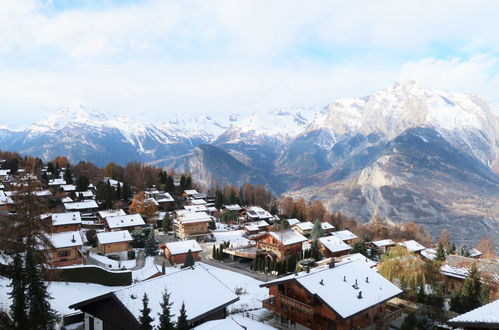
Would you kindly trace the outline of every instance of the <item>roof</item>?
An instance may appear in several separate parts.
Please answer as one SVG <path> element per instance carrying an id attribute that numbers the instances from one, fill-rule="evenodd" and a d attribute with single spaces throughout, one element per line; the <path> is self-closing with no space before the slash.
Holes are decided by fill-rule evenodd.
<path id="1" fill-rule="evenodd" d="M 49 184 L 49 186 L 58 185 L 65 185 L 66 183 L 67 182 L 63 179 L 57 178 L 59 179 L 53 179 L 49 180 L 48 186 Z"/>
<path id="2" fill-rule="evenodd" d="M 436 258 L 436 251 L 435 249 L 427 248 L 423 250 L 422 249 L 421 254 L 422 256 L 430 260 L 435 260 Z"/>
<path id="3" fill-rule="evenodd" d="M 475 263 L 476 264 L 482 278 L 488 282 L 491 282 L 496 284 L 499 283 L 499 260 L 495 259 L 476 259 L 455 255 L 449 255 L 440 269 L 441 273 L 447 276 L 462 279 L 466 278 L 470 269 L 472 264 Z"/>
<path id="4" fill-rule="evenodd" d="M 312 222 L 308 221 L 305 222 L 299 222 L 293 225 L 293 227 L 298 228 L 303 231 L 313 230 L 314 224 Z"/>
<path id="5" fill-rule="evenodd" d="M 123 231 L 106 232 L 102 232 L 97 234 L 97 239 L 100 244 L 106 244 L 122 242 L 128 242 L 133 240 L 128 230 L 121 230 Z"/>
<path id="6" fill-rule="evenodd" d="M 288 222 L 290 226 L 292 226 L 298 223 L 300 223 L 300 220 L 299 220 L 295 218 L 290 218 L 292 219 L 287 219 L 287 223 Z"/>
<path id="7" fill-rule="evenodd" d="M 158 199 L 157 200 L 158 203 L 171 202 L 175 201 L 173 197 L 167 192 L 166 192 L 157 196 Z"/>
<path id="8" fill-rule="evenodd" d="M 482 252 L 481 252 L 475 248 L 471 248 L 470 250 L 469 248 L 470 257 L 477 257 L 482 255 Z"/>
<path id="9" fill-rule="evenodd" d="M 192 189 L 190 190 L 184 190 L 184 193 L 188 195 L 200 194 L 196 191 L 198 190 Z"/>
<path id="10" fill-rule="evenodd" d="M 224 205 L 225 208 L 230 211 L 238 211 L 242 210 L 242 207 L 240 205 L 236 204 L 232 204 L 230 205 Z"/>
<path id="11" fill-rule="evenodd" d="M 492 302 L 470 311 L 466 313 L 453 318 L 448 321 L 449 324 L 453 326 L 472 326 L 479 327 L 485 325 L 496 325 L 499 329 L 499 299 Z"/>
<path id="12" fill-rule="evenodd" d="M 90 209 L 97 209 L 98 207 L 97 203 L 93 200 L 85 200 L 87 201 L 78 202 L 74 202 L 64 203 L 66 210 L 71 210 Z"/>
<path id="13" fill-rule="evenodd" d="M 54 233 L 47 236 L 47 237 L 51 242 L 55 249 L 68 247 L 82 246 L 83 244 L 80 234 L 78 231 L 72 231 L 68 232 Z"/>
<path id="14" fill-rule="evenodd" d="M 321 222 L 321 226 L 323 230 L 331 230 L 335 228 L 334 226 L 327 222 Z"/>
<path id="15" fill-rule="evenodd" d="M 112 293 L 93 298 L 70 306 L 70 308 L 76 309 L 89 303 L 104 299 L 112 295 L 136 318 L 137 322 L 141 313 L 143 294 L 147 293 L 149 300 L 150 313 L 154 318 L 151 325 L 155 328 L 159 323 L 159 319 L 157 316 L 161 311 L 160 302 L 162 302 L 162 295 L 165 289 L 170 293 L 171 310 L 172 314 L 178 316 L 182 303 L 185 303 L 188 320 L 192 323 L 209 313 L 224 308 L 228 305 L 237 301 L 239 297 L 219 279 L 199 263 L 194 266 L 166 275 L 164 275 L 128 286 L 112 292 Z"/>
<path id="16" fill-rule="evenodd" d="M 389 246 L 393 246 L 397 244 L 392 240 L 390 239 L 384 239 L 382 240 L 374 241 L 370 242 L 377 247 L 379 248 Z"/>
<path id="17" fill-rule="evenodd" d="M 0 205 L 11 204 L 13 204 L 13 200 L 2 190 L 0 190 Z"/>
<path id="18" fill-rule="evenodd" d="M 81 224 L 82 222 L 80 214 L 80 212 L 68 212 L 64 213 L 53 213 L 51 217 L 52 217 L 52 225 L 55 226 L 65 225 L 72 224 Z"/>
<path id="19" fill-rule="evenodd" d="M 257 217 L 263 219 L 272 218 L 272 215 L 267 211 L 260 207 L 256 206 L 252 206 L 247 209 L 247 215 L 250 217 L 255 218 Z"/>
<path id="20" fill-rule="evenodd" d="M 354 253 L 356 254 L 352 254 L 346 255 L 341 257 L 341 262 L 359 261 L 364 262 L 367 266 L 371 268 L 376 266 L 377 264 L 378 263 L 370 259 L 359 253 Z"/>
<path id="21" fill-rule="evenodd" d="M 183 241 L 171 242 L 165 244 L 165 247 L 169 250 L 172 255 L 184 254 L 191 250 L 191 252 L 201 252 L 202 250 L 196 240 L 187 240 Z"/>
<path id="22" fill-rule="evenodd" d="M 112 216 L 123 216 L 127 214 L 121 209 L 111 209 L 107 210 L 99 211 L 98 214 L 100 217 L 104 219 L 104 218 Z"/>
<path id="23" fill-rule="evenodd" d="M 327 237 L 323 237 L 319 238 L 319 242 L 327 249 L 333 253 L 350 250 L 351 248 L 350 246 L 337 237 L 333 236 L 325 236 Z"/>
<path id="24" fill-rule="evenodd" d="M 343 231 L 338 231 L 330 233 L 332 234 L 332 235 L 337 237 L 344 241 L 358 238 L 357 236 L 350 231 L 348 230 L 341 230 Z"/>
<path id="25" fill-rule="evenodd" d="M 416 241 L 414 240 L 410 240 L 403 242 L 399 243 L 399 245 L 404 246 L 408 251 L 413 252 L 417 252 L 425 249 L 425 247 Z"/>
<path id="26" fill-rule="evenodd" d="M 184 206 L 184 210 L 185 209 L 191 212 L 205 212 L 209 209 L 207 209 L 206 205 L 202 204 L 203 205 L 188 205 Z"/>
<path id="27" fill-rule="evenodd" d="M 66 185 L 61 185 L 61 187 L 63 190 L 64 191 L 74 191 L 76 190 L 76 186 L 71 184 L 64 184 Z"/>
<path id="28" fill-rule="evenodd" d="M 32 193 L 39 197 L 47 196 L 51 196 L 53 194 L 48 190 L 38 190 L 40 191 L 35 191 Z"/>
<path id="29" fill-rule="evenodd" d="M 203 205 L 208 203 L 203 199 L 194 199 L 189 202 L 193 205 Z"/>
<path id="30" fill-rule="evenodd" d="M 212 218 L 205 212 L 189 212 L 186 210 L 188 212 L 183 212 L 181 213 L 177 212 L 177 216 L 176 221 L 178 221 L 181 223 L 186 223 L 205 222 L 212 221 Z"/>
<path id="31" fill-rule="evenodd" d="M 361 261 L 352 261 L 329 268 L 328 266 L 320 267 L 310 270 L 310 273 L 302 272 L 262 284 L 261 286 L 268 286 L 286 282 L 295 281 L 302 287 L 311 294 L 315 296 L 343 319 L 351 317 L 386 301 L 402 293 L 400 289 Z M 361 298 L 358 297 L 361 292 Z"/>
<path id="32" fill-rule="evenodd" d="M 282 231 L 276 231 L 270 232 L 268 233 L 272 236 L 277 240 L 283 243 L 283 245 L 289 245 L 299 243 L 306 241 L 307 241 L 307 238 L 299 233 L 293 230 L 284 230 Z"/>
<path id="33" fill-rule="evenodd" d="M 133 215 L 113 216 L 109 216 L 105 218 L 109 228 L 113 229 L 114 228 L 120 228 L 145 225 L 145 223 L 141 215 L 139 214 L 131 214 Z"/>

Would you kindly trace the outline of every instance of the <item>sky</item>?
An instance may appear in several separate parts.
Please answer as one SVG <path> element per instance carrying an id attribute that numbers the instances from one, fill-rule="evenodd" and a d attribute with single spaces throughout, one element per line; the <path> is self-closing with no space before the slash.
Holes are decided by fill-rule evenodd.
<path id="1" fill-rule="evenodd" d="M 206 1 L 132 0 L 3 0 L 0 9 L 0 111 L 3 125 L 17 128 L 42 118 L 51 112 L 75 103 L 100 111 L 129 116 L 146 121 L 166 120 L 174 113 L 244 113 L 290 107 L 321 107 L 339 98 L 364 96 L 392 85 L 395 81 L 415 80 L 430 88 L 478 94 L 497 103 L 499 99 L 499 36 L 499 1 L 425 1 L 340 1 L 328 0 L 306 1 L 282 0 L 264 1 L 212 0 Z"/>

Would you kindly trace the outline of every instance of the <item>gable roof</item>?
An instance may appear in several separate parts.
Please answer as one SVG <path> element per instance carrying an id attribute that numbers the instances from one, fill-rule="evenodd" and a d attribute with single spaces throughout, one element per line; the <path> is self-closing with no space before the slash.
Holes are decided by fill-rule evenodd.
<path id="1" fill-rule="evenodd" d="M 191 250 L 191 252 L 200 252 L 203 250 L 202 249 L 199 245 L 196 240 L 187 240 L 183 241 L 171 242 L 165 244 L 165 247 L 169 250 L 172 255 L 184 254 Z"/>
<path id="2" fill-rule="evenodd" d="M 342 240 L 335 236 L 325 236 L 327 237 L 323 237 L 319 238 L 319 242 L 327 249 L 333 253 L 344 251 L 348 251 L 348 250 L 352 249 L 349 245 L 343 242 Z"/>
<path id="3" fill-rule="evenodd" d="M 499 284 L 499 260 L 495 259 L 476 259 L 455 255 L 449 255 L 440 269 L 440 272 L 445 275 L 448 276 L 461 279 L 465 279 L 470 269 L 472 264 L 475 263 L 477 267 L 480 272 L 481 278 L 488 282 Z"/>
<path id="4" fill-rule="evenodd" d="M 60 248 L 71 247 L 82 246 L 83 244 L 82 239 L 79 232 L 77 231 L 69 231 L 71 232 L 52 233 L 54 234 L 47 235 L 47 237 L 51 242 L 55 249 Z"/>
<path id="5" fill-rule="evenodd" d="M 400 289 L 361 261 L 353 261 L 337 265 L 332 268 L 326 267 L 320 267 L 310 270 L 310 273 L 302 272 L 259 285 L 267 287 L 274 285 L 287 282 L 294 281 L 312 295 L 316 297 L 343 319 L 351 317 L 388 300 L 402 293 Z M 358 297 L 360 291 L 362 299 Z"/>
<path id="6" fill-rule="evenodd" d="M 287 219 L 288 224 L 291 226 L 296 225 L 294 224 L 300 223 L 300 220 L 299 220 L 295 218 L 289 218 L 291 219 Z"/>
<path id="7" fill-rule="evenodd" d="M 121 209 L 110 209 L 108 210 L 103 210 L 98 212 L 98 214 L 101 218 L 105 219 L 104 218 L 112 216 L 123 216 L 127 214 Z"/>
<path id="8" fill-rule="evenodd" d="M 152 323 L 153 327 L 157 326 L 159 322 L 157 314 L 161 312 L 160 302 L 162 301 L 162 294 L 166 288 L 170 295 L 171 309 L 172 314 L 178 316 L 181 305 L 184 301 L 189 322 L 194 322 L 202 318 L 210 312 L 224 308 L 228 305 L 237 301 L 240 298 L 220 280 L 207 269 L 206 269 L 199 263 L 194 266 L 188 268 L 131 285 L 109 293 L 121 303 L 123 307 L 138 321 L 142 307 L 142 298 L 145 292 L 149 298 L 149 306 L 151 309 L 151 315 L 155 318 Z M 109 294 L 100 296 L 74 304 L 68 307 L 75 309 L 79 308 L 89 303 L 98 301 L 109 297 Z"/>
<path id="9" fill-rule="evenodd" d="M 485 328 L 485 325 L 489 326 L 495 326 L 499 329 L 499 299 L 492 302 L 472 310 L 468 312 L 453 318 L 448 321 L 447 323 L 452 326 L 461 327 L 481 327 Z"/>
<path id="10" fill-rule="evenodd" d="M 64 203 L 65 209 L 67 210 L 71 210 L 90 209 L 97 209 L 98 207 L 97 203 L 93 200 L 84 200 L 86 201 L 78 202 L 74 202 Z"/>
<path id="11" fill-rule="evenodd" d="M 426 249 L 425 247 L 418 242 L 414 240 L 410 240 L 403 242 L 399 243 L 399 245 L 404 246 L 408 251 L 413 252 L 417 252 Z"/>
<path id="12" fill-rule="evenodd" d="M 82 222 L 80 212 L 67 212 L 65 213 L 52 213 L 51 217 L 52 219 L 52 225 L 55 226 L 65 225 L 72 224 L 81 224 Z"/>
<path id="13" fill-rule="evenodd" d="M 102 232 L 97 234 L 97 239 L 100 244 L 108 244 L 122 242 L 129 242 L 133 240 L 128 230 L 121 230 L 123 231 L 106 232 Z"/>
<path id="14" fill-rule="evenodd" d="M 307 241 L 307 238 L 301 234 L 293 230 L 287 230 L 279 231 L 275 231 L 269 232 L 269 234 L 284 245 L 289 245 L 299 243 L 306 241 Z"/>
<path id="15" fill-rule="evenodd" d="M 344 241 L 358 238 L 357 236 L 350 231 L 348 230 L 344 230 L 340 231 L 333 232 L 330 234 L 339 238 Z"/>
<path id="16" fill-rule="evenodd" d="M 131 214 L 133 215 L 113 216 L 109 216 L 105 218 L 106 223 L 107 221 L 108 226 L 110 229 L 136 226 L 141 226 L 145 225 L 145 223 L 141 215 L 139 214 Z"/>
<path id="17" fill-rule="evenodd" d="M 374 241 L 370 242 L 377 247 L 380 248 L 380 247 L 393 246 L 397 244 L 392 240 L 390 239 L 384 239 L 382 240 Z"/>

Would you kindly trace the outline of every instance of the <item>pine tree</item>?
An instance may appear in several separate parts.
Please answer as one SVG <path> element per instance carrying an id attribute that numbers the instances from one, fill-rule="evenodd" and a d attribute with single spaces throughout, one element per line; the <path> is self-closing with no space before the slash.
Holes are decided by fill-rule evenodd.
<path id="1" fill-rule="evenodd" d="M 352 253 L 359 253 L 367 257 L 368 253 L 366 243 L 364 240 L 359 240 L 355 242 L 352 249 Z"/>
<path id="2" fill-rule="evenodd" d="M 67 184 L 72 184 L 73 182 L 73 176 L 72 172 L 71 165 L 68 163 L 65 170 L 64 175 L 63 177 Z"/>
<path id="3" fill-rule="evenodd" d="M 89 178 L 86 176 L 81 176 L 77 178 L 76 185 L 76 191 L 85 191 L 87 190 L 90 183 Z"/>
<path id="4" fill-rule="evenodd" d="M 175 325 L 172 319 L 175 315 L 171 313 L 171 307 L 173 304 L 173 302 L 170 302 L 170 295 L 167 291 L 166 289 L 165 289 L 162 295 L 162 301 L 160 304 L 162 311 L 161 313 L 158 313 L 159 317 L 159 325 L 157 329 L 158 330 L 173 330 L 175 329 Z"/>
<path id="5" fill-rule="evenodd" d="M 184 267 L 189 267 L 194 265 L 195 264 L 195 260 L 192 254 L 192 251 L 189 249 L 186 256 L 184 263 Z"/>
<path id="6" fill-rule="evenodd" d="M 223 206 L 225 202 L 223 193 L 221 190 L 217 189 L 215 192 L 215 206 L 217 209 L 221 209 Z"/>
<path id="7" fill-rule="evenodd" d="M 213 246 L 212 255 L 212 259 L 215 260 L 217 260 L 216 250 L 216 246 L 214 244 Z"/>
<path id="8" fill-rule="evenodd" d="M 176 329 L 179 330 L 186 330 L 191 329 L 187 319 L 187 315 L 184 302 L 183 302 L 181 306 L 180 313 L 176 325 Z"/>
<path id="9" fill-rule="evenodd" d="M 140 326 L 141 330 L 151 330 L 153 329 L 152 324 L 151 324 L 154 319 L 150 316 L 151 310 L 148 305 L 149 301 L 149 299 L 146 293 L 144 293 L 142 301 L 144 307 L 140 310 L 141 314 L 139 318 Z"/>
<path id="10" fill-rule="evenodd" d="M 172 230 L 172 226 L 173 226 L 172 220 L 168 212 L 166 212 L 164 217 L 162 221 L 162 228 L 164 232 L 168 232 Z"/>
<path id="11" fill-rule="evenodd" d="M 440 261 L 445 261 L 446 257 L 446 254 L 445 249 L 442 243 L 440 242 L 439 241 L 436 253 L 436 257 L 435 260 Z"/>
<path id="12" fill-rule="evenodd" d="M 20 254 L 16 254 L 13 259 L 11 278 L 11 282 L 9 286 L 13 289 L 9 294 L 10 298 L 11 296 L 12 303 L 10 307 L 11 315 L 15 323 L 14 325 L 15 329 L 22 329 L 26 328 L 27 316 L 26 287 L 26 282 L 23 262 L 23 258 Z"/>
<path id="13" fill-rule="evenodd" d="M 145 242 L 145 252 L 147 256 L 155 256 L 157 253 L 158 246 L 154 235 L 154 229 L 152 228 L 151 227 L 147 238 Z"/>
<path id="14" fill-rule="evenodd" d="M 120 200 L 122 196 L 122 192 L 121 185 L 118 181 L 118 184 L 116 190 L 116 200 Z"/>
<path id="15" fill-rule="evenodd" d="M 192 189 L 192 179 L 190 175 L 188 176 L 187 177 L 185 183 L 186 189 Z"/>
<path id="16" fill-rule="evenodd" d="M 464 301 L 466 305 L 465 307 L 467 311 L 474 309 L 481 306 L 481 294 L 482 296 L 480 273 L 477 268 L 476 263 L 473 263 L 461 289 L 461 293 L 464 298 Z"/>
<path id="17" fill-rule="evenodd" d="M 172 176 L 168 176 L 166 179 L 165 190 L 168 192 L 174 192 L 175 189 L 174 180 Z"/>

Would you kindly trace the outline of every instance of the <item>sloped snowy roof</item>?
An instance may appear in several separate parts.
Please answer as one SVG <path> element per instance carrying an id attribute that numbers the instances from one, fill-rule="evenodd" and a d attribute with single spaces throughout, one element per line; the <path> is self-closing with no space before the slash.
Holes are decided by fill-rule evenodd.
<path id="1" fill-rule="evenodd" d="M 170 296 L 170 302 L 172 302 L 171 311 L 176 317 L 180 314 L 180 308 L 183 302 L 185 305 L 188 321 L 193 322 L 211 311 L 220 309 L 240 299 L 232 290 L 223 283 L 223 278 L 218 278 L 200 264 L 197 264 L 193 267 L 189 267 L 179 271 L 134 284 L 112 292 L 111 294 L 115 296 L 122 304 L 138 321 L 141 313 L 143 294 L 147 293 L 151 310 L 150 315 L 155 316 L 151 326 L 156 327 L 159 323 L 159 319 L 157 316 L 161 311 L 162 294 L 166 288 Z M 78 308 L 78 306 L 84 305 L 86 301 L 70 306 L 72 308 Z"/>
<path id="2" fill-rule="evenodd" d="M 299 222 L 293 225 L 293 227 L 298 228 L 303 231 L 308 231 L 313 229 L 313 223 L 309 221 L 305 221 L 307 222 Z"/>
<path id="3" fill-rule="evenodd" d="M 299 220 L 295 218 L 290 218 L 292 219 L 287 219 L 288 224 L 291 226 L 296 225 L 294 224 L 300 223 L 300 220 Z"/>
<path id="4" fill-rule="evenodd" d="M 466 326 L 475 325 L 475 327 L 482 325 L 496 325 L 499 329 L 499 299 L 492 302 L 470 311 L 466 313 L 453 318 L 448 321 L 449 324 L 453 326 Z"/>
<path id="5" fill-rule="evenodd" d="M 167 192 L 165 192 L 163 193 L 156 198 L 158 198 L 157 201 L 159 203 L 169 202 L 173 202 L 174 200 L 174 198 Z"/>
<path id="6" fill-rule="evenodd" d="M 207 205 L 187 205 L 183 207 L 190 212 L 206 212 L 208 210 L 206 206 Z"/>
<path id="7" fill-rule="evenodd" d="M 358 238 L 357 236 L 350 231 L 348 230 L 341 230 L 343 231 L 338 231 L 330 233 L 332 234 L 332 235 L 337 237 L 344 241 Z"/>
<path id="8" fill-rule="evenodd" d="M 230 211 L 238 211 L 242 210 L 242 207 L 237 204 L 233 204 L 229 205 L 224 205 L 225 208 Z"/>
<path id="9" fill-rule="evenodd" d="M 382 303 L 402 293 L 400 289 L 361 261 L 353 261 L 330 268 L 328 266 L 320 267 L 310 270 L 310 273 L 302 272 L 262 284 L 261 286 L 268 286 L 271 284 L 277 284 L 282 282 L 295 281 L 301 286 L 306 289 L 309 293 L 318 297 L 334 311 L 343 318 L 348 318 L 360 312 Z M 358 297 L 360 292 L 361 298 Z"/>
<path id="10" fill-rule="evenodd" d="M 299 233 L 293 230 L 285 230 L 281 231 L 277 231 L 269 232 L 269 234 L 279 241 L 284 245 L 289 245 L 302 242 L 307 241 L 307 238 Z"/>
<path id="11" fill-rule="evenodd" d="M 321 226 L 323 230 L 331 230 L 335 228 L 334 226 L 327 222 L 321 222 Z"/>
<path id="12" fill-rule="evenodd" d="M 38 190 L 40 191 L 35 191 L 32 193 L 39 197 L 47 196 L 51 196 L 53 194 L 48 190 Z"/>
<path id="13" fill-rule="evenodd" d="M 0 172 L 0 176 L 6 176 L 10 173 L 10 169 L 1 169 Z"/>
<path id="14" fill-rule="evenodd" d="M 141 215 L 139 214 L 131 214 L 133 215 L 113 216 L 109 216 L 105 218 L 106 223 L 107 221 L 108 226 L 110 229 L 127 227 L 136 226 L 141 226 L 145 225 L 145 223 Z"/>
<path id="15" fill-rule="evenodd" d="M 319 238 L 319 242 L 326 248 L 333 253 L 350 250 L 351 248 L 350 246 L 337 237 L 333 236 L 325 236 L 327 237 L 323 237 Z"/>
<path id="16" fill-rule="evenodd" d="M 13 201 L 4 191 L 0 190 L 0 205 L 11 204 L 13 204 Z"/>
<path id="17" fill-rule="evenodd" d="M 194 199 L 189 202 L 193 205 L 202 205 L 207 204 L 206 200 L 202 199 Z"/>
<path id="18" fill-rule="evenodd" d="M 436 258 L 436 251 L 435 249 L 427 248 L 423 250 L 422 249 L 421 254 L 422 256 L 430 260 L 435 260 Z"/>
<path id="19" fill-rule="evenodd" d="M 178 221 L 182 223 L 188 223 L 201 222 L 212 221 L 212 218 L 205 212 L 190 212 L 186 210 L 188 212 L 177 212 L 177 216 L 176 221 Z"/>
<path id="20" fill-rule="evenodd" d="M 416 241 L 414 240 L 410 240 L 403 242 L 399 243 L 399 245 L 404 246 L 408 251 L 413 252 L 417 252 L 425 249 L 425 247 Z"/>
<path id="21" fill-rule="evenodd" d="M 50 179 L 48 185 L 50 186 L 61 185 L 65 185 L 66 183 L 67 182 L 63 179 Z"/>
<path id="22" fill-rule="evenodd" d="M 87 201 L 78 202 L 64 203 L 66 210 L 71 210 L 90 209 L 97 209 L 98 207 L 97 203 L 93 200 L 85 200 Z"/>
<path id="23" fill-rule="evenodd" d="M 51 242 L 55 249 L 56 248 L 62 248 L 69 247 L 82 246 L 83 244 L 80 234 L 78 231 L 72 231 L 68 232 L 54 233 L 52 234 L 47 236 L 48 238 Z"/>
<path id="24" fill-rule="evenodd" d="M 126 214 L 124 210 L 120 209 L 110 209 L 108 210 L 99 211 L 98 214 L 102 219 L 103 219 L 107 217 L 114 216 L 125 216 Z"/>
<path id="25" fill-rule="evenodd" d="M 184 254 L 188 252 L 188 250 L 191 250 L 191 252 L 201 252 L 202 250 L 196 240 L 187 240 L 183 241 L 171 242 L 165 244 L 166 248 L 169 250 L 172 255 Z"/>
<path id="26" fill-rule="evenodd" d="M 377 247 L 380 248 L 380 247 L 393 246 L 397 244 L 392 240 L 390 239 L 384 239 L 382 240 L 374 241 L 370 242 Z"/>
<path id="27" fill-rule="evenodd" d="M 469 251 L 470 255 L 470 257 L 474 257 L 481 256 L 482 254 L 482 252 L 481 252 L 475 248 L 471 248 Z"/>
<path id="28" fill-rule="evenodd" d="M 359 253 L 354 253 L 356 254 L 351 254 L 340 257 L 341 258 L 341 262 L 345 262 L 358 261 L 364 262 L 367 266 L 371 268 L 376 266 L 377 264 L 378 263 L 370 259 Z"/>
<path id="29" fill-rule="evenodd" d="M 440 269 L 441 273 L 447 276 L 463 279 L 467 276 L 472 264 L 475 263 L 477 267 L 480 272 L 481 278 L 488 282 L 494 283 L 495 284 L 499 283 L 499 260 L 495 259 L 476 259 L 455 255 L 449 255 Z"/>
<path id="30" fill-rule="evenodd" d="M 65 225 L 72 224 L 81 224 L 82 222 L 80 214 L 80 212 L 68 212 L 66 213 L 53 213 L 52 216 L 52 225 L 55 226 Z"/>
<path id="31" fill-rule="evenodd" d="M 97 239 L 100 244 L 106 244 L 122 242 L 128 242 L 133 240 L 128 230 L 121 230 L 123 231 L 106 232 L 102 232 L 97 234 Z"/>
<path id="32" fill-rule="evenodd" d="M 257 217 L 263 219 L 272 218 L 272 215 L 267 211 L 260 207 L 256 206 L 252 206 L 248 208 L 247 209 L 247 215 L 250 217 L 255 218 Z"/>
<path id="33" fill-rule="evenodd" d="M 74 201 L 69 197 L 65 197 L 61 199 L 62 203 L 71 203 Z"/>
<path id="34" fill-rule="evenodd" d="M 66 185 L 61 185 L 61 187 L 63 190 L 63 191 L 67 192 L 74 191 L 76 190 L 76 186 L 71 184 L 64 184 Z"/>

